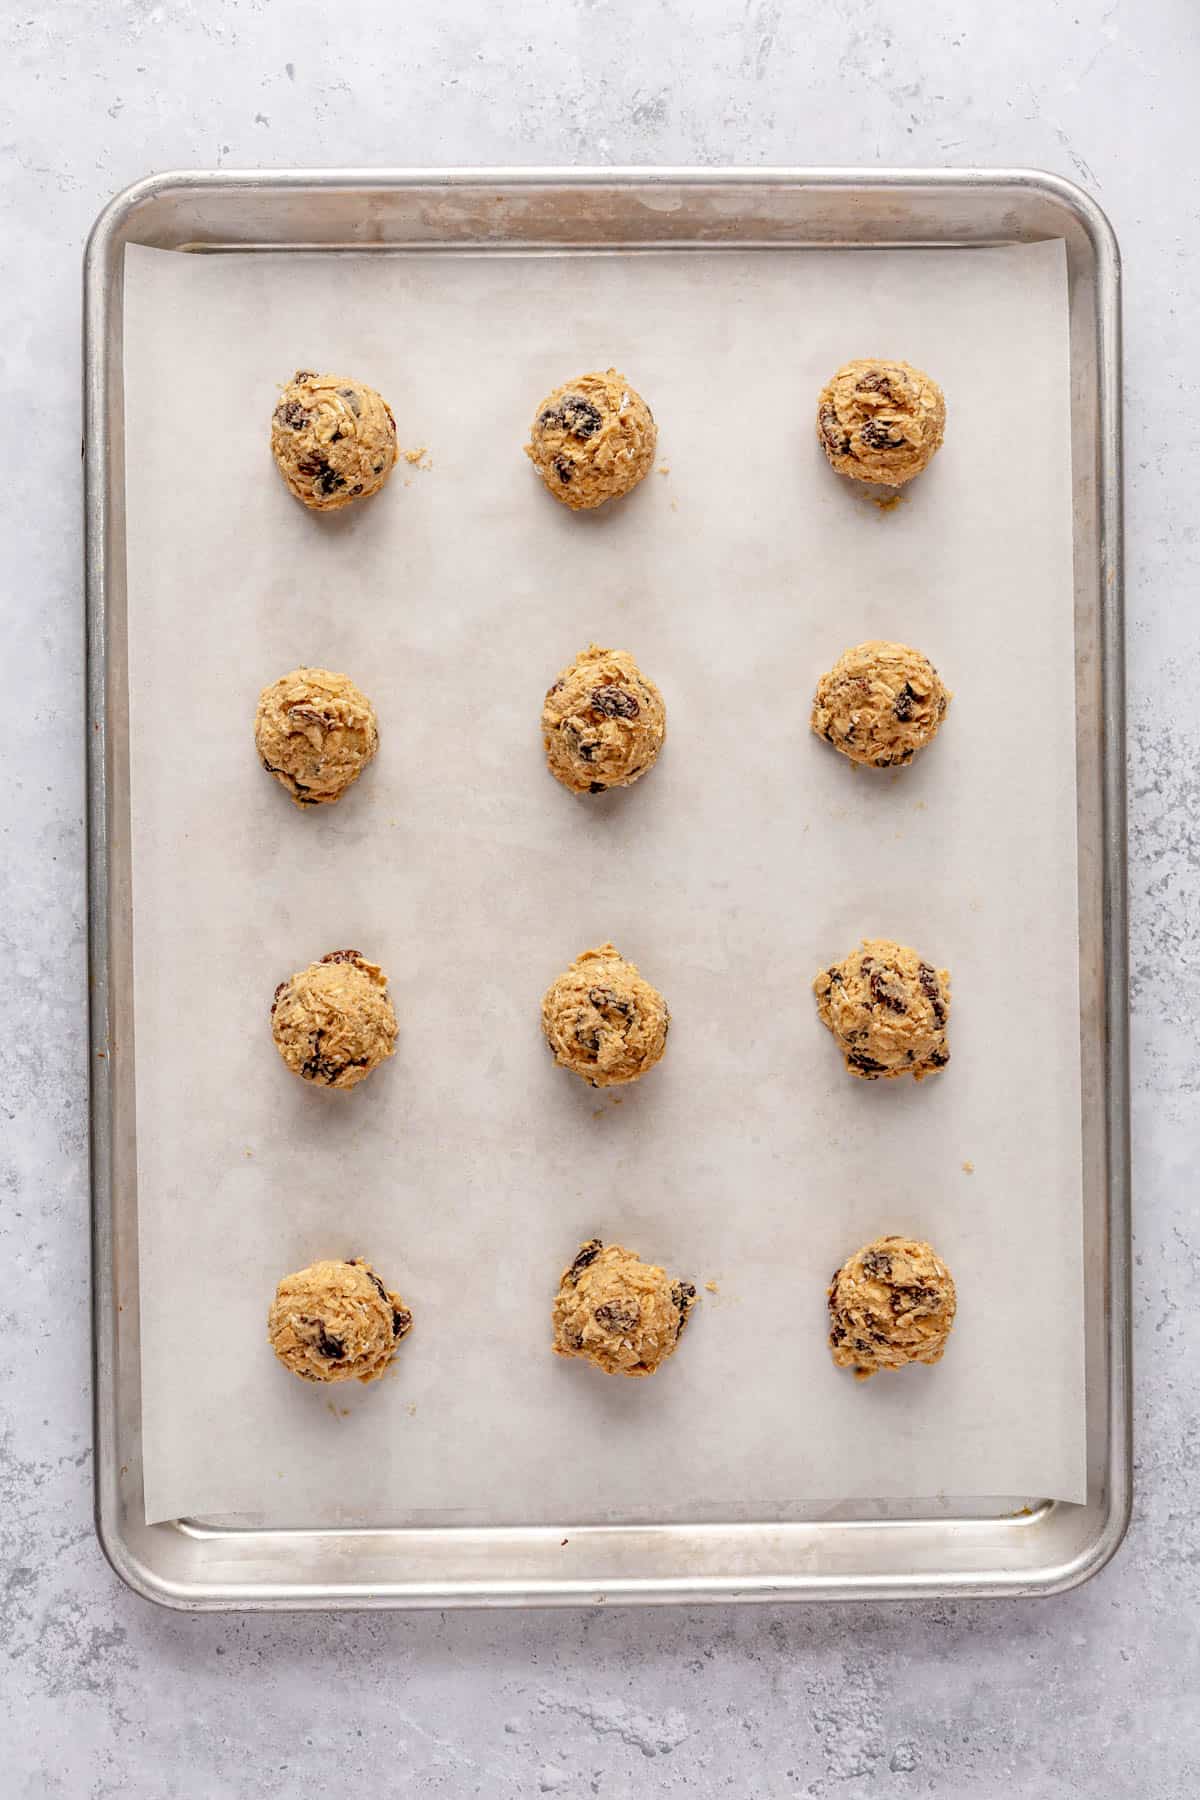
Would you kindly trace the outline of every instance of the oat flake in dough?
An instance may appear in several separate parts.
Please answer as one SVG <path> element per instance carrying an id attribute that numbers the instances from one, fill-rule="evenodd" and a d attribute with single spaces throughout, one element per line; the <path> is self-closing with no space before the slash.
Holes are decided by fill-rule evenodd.
<path id="1" fill-rule="evenodd" d="M 848 649 L 818 683 L 811 718 L 812 730 L 855 763 L 880 768 L 905 765 L 935 737 L 952 697 L 928 658 L 909 646 L 873 639 Z"/>
<path id="2" fill-rule="evenodd" d="M 669 1277 L 661 1267 L 644 1263 L 633 1251 L 593 1239 L 584 1244 L 563 1274 L 553 1308 L 554 1350 L 564 1357 L 582 1357 L 607 1373 L 638 1377 L 651 1376 L 676 1349 L 697 1294 L 693 1283 Z"/>
<path id="3" fill-rule="evenodd" d="M 946 1066 L 950 1059 L 945 1033 L 950 1003 L 949 971 L 935 968 L 911 949 L 888 940 L 864 940 L 862 947 L 819 973 L 813 984 L 820 1018 L 835 1038 L 850 1073 L 863 1080 L 890 1079 L 910 1075 L 918 1081 Z"/>
<path id="4" fill-rule="evenodd" d="M 539 405 L 525 450 L 550 492 L 572 510 L 589 510 L 628 492 L 642 480 L 653 464 L 657 435 L 655 422 L 647 404 L 621 373 L 611 368 L 604 372 L 590 372 L 553 390 Z"/>
<path id="5" fill-rule="evenodd" d="M 302 666 L 263 689 L 259 698 L 254 725 L 256 746 L 264 768 L 281 783 L 301 808 L 336 802 L 374 757 L 379 743 L 376 715 L 369 700 L 346 675 Z"/>
<path id="6" fill-rule="evenodd" d="M 828 460 L 839 475 L 898 488 L 923 471 L 943 442 L 946 412 L 943 391 L 929 375 L 905 362 L 868 359 L 852 361 L 840 368 L 822 390 L 818 400 L 817 433 Z"/>
<path id="7" fill-rule="evenodd" d="M 412 1315 L 400 1296 L 388 1290 L 366 1260 L 356 1257 L 347 1261 L 323 1260 L 282 1278 L 269 1311 L 268 1338 L 277 1357 L 294 1375 L 311 1382 L 336 1382 L 356 1378 L 365 1384 L 383 1375 L 400 1341 L 412 1329 Z"/>
<path id="8" fill-rule="evenodd" d="M 548 1045 L 559 1064 L 597 1088 L 639 1080 L 664 1054 L 670 1014 L 663 996 L 642 978 L 636 966 L 624 958 L 610 942 L 583 952 L 552 984 L 542 1000 L 542 1026 Z"/>
<path id="9" fill-rule="evenodd" d="M 271 447 L 277 465 L 291 493 L 311 510 L 334 510 L 375 494 L 386 482 L 399 456 L 395 421 L 390 408 L 374 387 L 348 377 L 298 370 L 283 390 L 271 418 Z"/>
<path id="10" fill-rule="evenodd" d="M 272 1032 L 278 1052 L 294 1074 L 317 1085 L 346 1091 L 359 1083 L 394 1052 L 398 1027 L 381 968 L 365 960 L 357 950 L 334 951 L 279 985 L 271 1009 Z"/>
<path id="11" fill-rule="evenodd" d="M 858 1250 L 835 1274 L 827 1294 L 830 1317 L 829 1345 L 836 1365 L 854 1368 L 858 1380 L 867 1378 L 880 1369 L 897 1369 L 912 1361 L 929 1365 L 941 1359 L 955 1318 L 957 1293 L 950 1272 L 927 1243 L 888 1235 Z"/>
<path id="12" fill-rule="evenodd" d="M 562 670 L 547 693 L 542 712 L 543 742 L 549 768 L 558 781 L 575 793 L 596 793 L 633 784 L 653 765 L 666 738 L 665 707 L 659 690 L 639 669 L 630 653 L 591 645 Z"/>

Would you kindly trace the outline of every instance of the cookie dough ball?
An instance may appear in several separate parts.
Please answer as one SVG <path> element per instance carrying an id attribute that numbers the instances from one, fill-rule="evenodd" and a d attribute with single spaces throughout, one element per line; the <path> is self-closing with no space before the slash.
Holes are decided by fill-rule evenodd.
<path id="1" fill-rule="evenodd" d="M 657 687 L 642 674 L 630 653 L 592 645 L 562 671 L 547 693 L 542 714 L 543 741 L 550 772 L 574 793 L 596 793 L 633 784 L 653 765 L 666 738 L 666 717 L 663 699 Z"/>
<path id="2" fill-rule="evenodd" d="M 542 1002 L 542 1027 L 556 1062 L 597 1088 L 637 1081 L 659 1061 L 665 1048 L 670 1014 L 663 996 L 642 978 L 635 965 L 623 958 L 610 942 L 583 952 L 546 992 Z"/>
<path id="3" fill-rule="evenodd" d="M 946 1066 L 950 1060 L 945 1031 L 950 1002 L 950 978 L 946 969 L 936 970 L 911 949 L 888 940 L 864 940 L 862 947 L 819 974 L 813 984 L 821 1020 L 833 1034 L 850 1073 L 864 1080 L 889 1079 L 909 1075 L 918 1081 Z"/>
<path id="4" fill-rule="evenodd" d="M 285 1277 L 279 1284 L 269 1312 L 268 1337 L 277 1357 L 290 1371 L 308 1382 L 336 1382 L 356 1378 L 365 1383 L 381 1377 L 391 1360 L 397 1344 L 412 1329 L 412 1315 L 398 1294 L 389 1291 L 364 1258 L 345 1261 L 323 1260 Z"/>
<path id="5" fill-rule="evenodd" d="M 818 404 L 817 433 L 830 463 L 839 474 L 892 487 L 902 486 L 925 468 L 943 442 L 946 403 L 941 389 L 930 376 L 906 363 L 858 359 L 841 367 L 821 391 Z"/>
<path id="6" fill-rule="evenodd" d="M 314 1084 L 340 1089 L 353 1088 L 394 1052 L 398 1028 L 382 970 L 351 949 L 332 952 L 279 985 L 271 1008 L 273 1037 L 278 1051 L 291 1071 Z"/>
<path id="7" fill-rule="evenodd" d="M 272 453 L 291 493 L 312 510 L 333 510 L 372 495 L 384 486 L 399 455 L 394 415 L 379 393 L 367 384 L 342 376 L 299 370 L 283 390 L 272 417 L 271 436 Z"/>
<path id="8" fill-rule="evenodd" d="M 336 802 L 374 757 L 379 743 L 376 715 L 369 700 L 346 675 L 302 666 L 263 689 L 259 698 L 254 725 L 256 746 L 264 768 L 283 785 L 300 808 Z"/>
<path id="9" fill-rule="evenodd" d="M 585 1243 L 562 1276 L 553 1309 L 554 1351 L 561 1356 L 585 1358 L 607 1373 L 639 1377 L 652 1375 L 676 1348 L 696 1299 L 694 1284 L 669 1277 L 661 1267 L 644 1263 L 633 1251 L 593 1239 Z"/>
<path id="10" fill-rule="evenodd" d="M 878 1239 L 856 1252 L 835 1274 L 828 1292 L 830 1319 L 829 1345 L 836 1365 L 855 1368 L 856 1378 L 865 1379 L 881 1368 L 897 1369 L 911 1362 L 935 1364 L 944 1352 L 956 1312 L 956 1288 L 948 1270 L 927 1243 L 891 1236 Z"/>
<path id="11" fill-rule="evenodd" d="M 573 510 L 590 509 L 630 491 L 649 472 L 655 453 L 657 433 L 651 410 L 622 374 L 611 368 L 605 372 L 591 372 L 555 389 L 538 408 L 525 449 L 551 493 Z"/>
<path id="12" fill-rule="evenodd" d="M 919 750 L 934 739 L 952 698 L 932 664 L 920 652 L 902 644 L 873 640 L 848 649 L 818 683 L 811 719 L 812 730 L 854 762 L 880 768 L 908 764 Z"/>

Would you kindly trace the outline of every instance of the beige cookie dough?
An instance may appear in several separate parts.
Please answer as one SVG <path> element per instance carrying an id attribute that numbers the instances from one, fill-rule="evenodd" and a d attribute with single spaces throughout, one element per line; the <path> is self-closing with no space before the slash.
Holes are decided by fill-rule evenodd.
<path id="1" fill-rule="evenodd" d="M 669 1024 L 669 1011 L 663 996 L 642 978 L 636 966 L 624 958 L 610 942 L 583 952 L 546 992 L 542 1002 L 542 1025 L 546 1040 L 558 1064 L 598 1088 L 639 1080 L 664 1054 Z"/>
<path id="2" fill-rule="evenodd" d="M 693 1283 L 669 1277 L 661 1267 L 644 1263 L 633 1251 L 593 1239 L 585 1242 L 562 1276 L 553 1309 L 554 1349 L 559 1356 L 584 1358 L 607 1373 L 638 1377 L 652 1375 L 676 1349 L 697 1296 Z"/>
<path id="3" fill-rule="evenodd" d="M 943 442 L 946 409 L 943 391 L 930 376 L 904 362 L 867 359 L 852 361 L 841 367 L 821 391 L 818 404 L 817 431 L 828 460 L 837 472 L 850 478 L 899 487 L 923 471 Z"/>
<path id="4" fill-rule="evenodd" d="M 847 650 L 818 682 L 811 718 L 812 730 L 854 762 L 879 768 L 905 765 L 935 737 L 952 698 L 929 659 L 910 646 L 872 639 Z"/>
<path id="5" fill-rule="evenodd" d="M 910 1075 L 918 1081 L 946 1066 L 950 1059 L 945 1030 L 950 1004 L 950 976 L 945 969 L 936 969 L 911 949 L 888 940 L 864 940 L 862 947 L 819 973 L 813 983 L 820 1018 L 835 1038 L 850 1073 L 864 1080 L 889 1079 Z"/>
<path id="6" fill-rule="evenodd" d="M 866 1379 L 879 1369 L 897 1369 L 910 1362 L 936 1364 L 944 1352 L 956 1312 L 955 1285 L 947 1268 L 927 1243 L 890 1235 L 874 1241 L 855 1253 L 835 1274 L 827 1294 L 830 1317 L 829 1345 L 836 1365 L 854 1368 L 858 1379 Z"/>
<path id="7" fill-rule="evenodd" d="M 292 1073 L 318 1085 L 341 1089 L 353 1088 L 394 1053 L 398 1027 L 381 968 L 365 960 L 357 950 L 334 951 L 279 985 L 271 1008 L 273 1037 L 280 1054 Z"/>
<path id="8" fill-rule="evenodd" d="M 666 717 L 663 699 L 655 684 L 642 674 L 630 653 L 591 645 L 561 672 L 546 694 L 542 715 L 543 741 L 549 769 L 559 782 L 575 793 L 596 793 L 633 784 L 653 765 L 666 738 Z"/>
<path id="9" fill-rule="evenodd" d="M 401 1339 L 412 1328 L 412 1314 L 398 1294 L 389 1291 L 365 1259 L 355 1258 L 348 1261 L 322 1260 L 285 1277 L 279 1284 L 268 1314 L 268 1339 L 277 1357 L 294 1375 L 311 1382 L 336 1382 L 356 1378 L 365 1384 L 383 1375 Z"/>
<path id="10" fill-rule="evenodd" d="M 376 715 L 369 700 L 346 675 L 302 666 L 263 689 L 259 698 L 254 725 L 256 747 L 263 767 L 279 781 L 300 808 L 336 802 L 374 757 L 379 743 Z"/>
<path id="11" fill-rule="evenodd" d="M 271 446 L 275 461 L 291 493 L 311 510 L 334 510 L 375 494 L 386 482 L 399 456 L 395 420 L 390 408 L 374 387 L 347 377 L 299 369 L 282 391 L 271 420 Z"/>
<path id="12" fill-rule="evenodd" d="M 572 510 L 592 509 L 631 490 L 648 474 L 654 459 L 657 434 L 654 419 L 645 401 L 619 372 L 611 368 L 604 372 L 590 372 L 553 390 L 538 408 L 525 449 L 549 491 Z"/>

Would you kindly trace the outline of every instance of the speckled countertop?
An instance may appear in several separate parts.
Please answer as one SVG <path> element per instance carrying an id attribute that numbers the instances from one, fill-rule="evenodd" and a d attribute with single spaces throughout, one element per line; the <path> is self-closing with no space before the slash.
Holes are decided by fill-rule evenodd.
<path id="1" fill-rule="evenodd" d="M 986 9 L 954 1 L 568 0 L 535 9 L 519 0 L 446 0 L 435 10 L 356 0 L 333 7 L 256 0 L 0 0 L 0 344 L 9 448 L 0 493 L 5 569 L 0 677 L 6 770 L 0 814 L 0 1232 L 3 1280 L 0 1729 L 7 1795 L 200 1800 L 346 1792 L 425 1795 L 941 1796 L 946 1800 L 1043 1800 L 1077 1794 L 1175 1800 L 1200 1788 L 1197 1736 L 1200 1392 L 1186 1358 L 1200 1355 L 1200 1222 L 1197 1217 L 1200 858 L 1200 544 L 1193 503 L 1199 389 L 1192 350 L 1199 261 L 1194 117 L 1200 46 L 1192 0 L 1019 0 Z M 77 272 L 83 235 L 108 195 L 148 171 L 179 166 L 574 162 L 1035 164 L 1083 181 L 1111 214 L 1126 264 L 1138 1457 L 1134 1526 L 1115 1563 L 1078 1593 L 1039 1603 L 489 1615 L 182 1617 L 159 1612 L 122 1590 L 92 1536 L 88 1363 Z"/>

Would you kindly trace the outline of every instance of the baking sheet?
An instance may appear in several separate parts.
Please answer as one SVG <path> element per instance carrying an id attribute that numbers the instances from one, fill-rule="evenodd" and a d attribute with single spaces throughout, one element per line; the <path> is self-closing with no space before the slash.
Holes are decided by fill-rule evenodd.
<path id="1" fill-rule="evenodd" d="M 1084 1455 L 1072 624 L 1066 288 L 1061 244 L 974 251 L 195 257 L 126 250 L 126 356 L 143 1429 L 147 1517 L 226 1513 L 269 1524 L 785 1517 L 804 1502 L 1017 1494 L 1083 1499 Z M 863 935 L 896 935 L 953 971 L 952 1068 L 923 1086 L 852 1083 L 812 1010 L 810 976 Z M 272 471 L 264 434 L 277 380 L 313 361 L 374 380 L 431 468 L 401 467 L 381 500 L 325 520 L 303 514 Z M 548 1309 L 559 1269 L 591 1233 L 627 1243 L 702 1284 L 712 1280 L 680 1353 L 653 1382 L 620 1383 L 549 1355 Z M 824 1346 L 824 1283 L 849 1249 L 888 1229 L 931 1237 L 957 1276 L 960 1320 L 941 1366 L 861 1385 L 832 1367 Z M 631 647 L 667 696 L 671 740 L 653 776 L 629 792 L 576 802 L 544 774 L 537 725 L 541 694 L 557 669 L 590 638 Z M 949 395 L 949 446 L 896 510 L 884 514 L 826 469 L 812 430 L 812 396 L 838 361 L 876 349 L 933 368 Z M 265 1347 L 265 1308 L 279 1275 L 320 1255 L 366 1253 L 414 1308 L 417 1326 L 383 1384 L 323 1393 L 288 1379 Z M 617 509 L 572 516 L 544 495 L 519 451 L 534 404 L 560 377 L 610 359 L 643 388 L 660 421 L 660 473 Z M 930 652 L 957 695 L 942 739 L 913 769 L 873 779 L 829 753 L 806 730 L 812 684 L 846 644 L 873 635 L 905 637 Z M 552 1067 L 536 1024 L 541 990 L 579 949 L 610 935 L 668 995 L 674 1018 L 668 1057 L 637 1089 L 597 1095 Z M 313 1093 L 290 1077 L 271 1046 L 266 1014 L 276 981 L 326 950 L 352 944 L 386 966 L 401 1022 L 399 1055 L 353 1095 Z M 304 660 L 348 670 L 375 698 L 384 737 L 378 762 L 337 809 L 302 815 L 256 766 L 249 726 L 259 686 Z"/>

